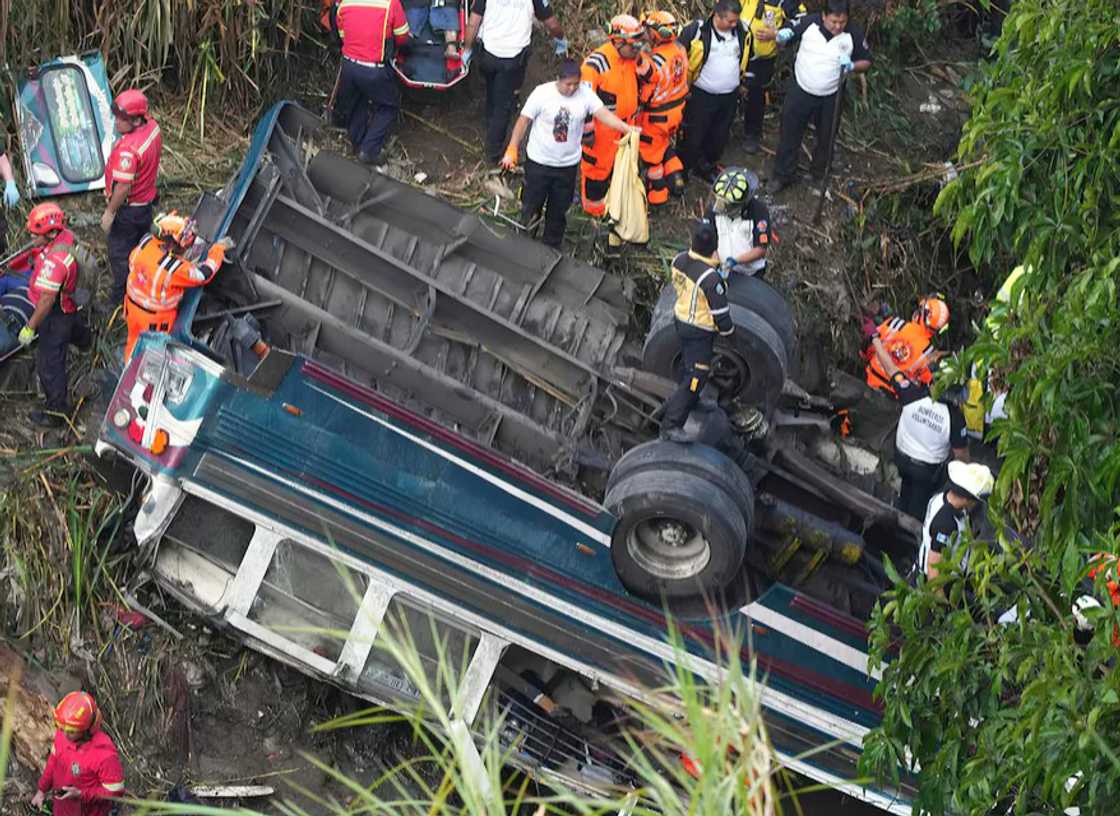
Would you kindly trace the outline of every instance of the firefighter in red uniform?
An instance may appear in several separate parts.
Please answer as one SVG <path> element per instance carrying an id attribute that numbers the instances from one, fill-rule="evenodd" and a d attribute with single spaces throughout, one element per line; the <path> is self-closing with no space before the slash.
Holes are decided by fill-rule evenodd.
<path id="1" fill-rule="evenodd" d="M 352 147 L 361 162 L 377 166 L 381 161 L 381 151 L 400 108 L 400 90 L 391 64 L 394 54 L 394 46 L 402 46 L 409 40 L 410 30 L 401 0 L 340 0 L 331 12 L 332 27 L 341 41 L 342 57 L 340 77 L 334 110 L 338 121 L 347 123 Z"/>
<path id="2" fill-rule="evenodd" d="M 595 50 L 585 59 L 581 69 L 581 82 L 596 93 L 607 107 L 620 119 L 634 126 L 639 104 L 639 86 L 650 76 L 651 64 L 642 53 L 643 31 L 641 24 L 632 16 L 623 14 L 613 17 L 609 25 L 609 41 Z M 611 126 L 594 119 L 585 124 L 583 154 L 581 165 L 583 210 L 591 215 L 602 216 L 606 211 L 606 195 L 608 190 L 619 138 L 618 134 Z"/>
<path id="3" fill-rule="evenodd" d="M 53 795 L 53 816 L 109 816 L 115 806 L 112 800 L 124 794 L 124 777 L 117 749 L 112 740 L 101 728 L 101 714 L 92 696 L 83 691 L 68 693 L 55 708 L 54 715 L 58 729 L 46 765 L 38 783 L 38 790 L 30 802 L 35 809 L 41 808 L 48 795 Z"/>
<path id="4" fill-rule="evenodd" d="M 893 381 L 880 359 L 880 355 L 887 355 L 897 368 L 912 381 L 927 385 L 932 382 L 933 374 L 931 366 L 945 354 L 936 350 L 931 343 L 933 337 L 946 329 L 949 321 L 949 310 L 944 301 L 936 297 L 926 297 L 919 301 L 917 308 L 909 322 L 897 318 L 889 318 L 876 327 L 867 352 L 866 381 L 870 387 L 895 397 Z"/>
<path id="5" fill-rule="evenodd" d="M 651 78 L 643 87 L 641 112 L 637 121 L 641 129 L 640 154 L 646 173 L 648 203 L 655 206 L 667 203 L 670 194 L 680 197 L 685 187 L 684 168 L 672 145 L 681 123 L 688 90 L 688 53 L 677 40 L 681 29 L 673 15 L 664 11 L 655 11 L 646 15 L 642 24 L 652 48 L 650 59 L 652 66 Z"/>
<path id="6" fill-rule="evenodd" d="M 33 207 L 26 225 L 40 251 L 35 255 L 28 296 L 35 309 L 17 337 L 24 347 L 39 337 L 37 353 L 37 372 L 45 398 L 45 410 L 33 410 L 30 419 L 38 426 L 53 427 L 61 424 L 61 415 L 69 414 L 67 358 L 70 344 L 86 350 L 91 344 L 90 332 L 73 298 L 77 286 L 79 266 L 73 253 L 74 237 L 66 227 L 66 215 L 56 203 L 46 202 Z"/>
<path id="7" fill-rule="evenodd" d="M 145 331 L 169 332 L 174 324 L 185 289 L 209 283 L 223 263 L 226 250 L 232 247 L 232 239 L 225 238 L 211 246 L 205 261 L 197 266 L 182 256 L 196 243 L 197 235 L 193 220 L 173 214 L 160 216 L 155 224 L 160 236 L 146 235 L 129 256 L 129 273 L 124 308 L 128 332 L 123 361 L 127 364 L 139 335 Z"/>
<path id="8" fill-rule="evenodd" d="M 108 201 L 100 224 L 108 239 L 108 257 L 113 277 L 110 305 L 119 304 L 123 298 L 128 274 L 128 256 L 132 249 L 150 229 L 154 207 L 158 200 L 157 181 L 162 148 L 162 139 L 159 125 L 149 115 L 148 101 L 141 91 L 132 88 L 117 96 L 112 106 L 116 129 L 120 135 L 110 155 L 105 172 L 105 190 Z"/>

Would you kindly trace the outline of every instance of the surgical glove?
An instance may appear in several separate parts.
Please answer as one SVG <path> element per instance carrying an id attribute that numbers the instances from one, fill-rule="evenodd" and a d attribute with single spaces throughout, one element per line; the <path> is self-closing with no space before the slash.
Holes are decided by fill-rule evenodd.
<path id="1" fill-rule="evenodd" d="M 568 52 L 569 46 L 567 38 L 557 37 L 553 38 L 554 52 L 555 56 L 566 56 Z"/>
<path id="2" fill-rule="evenodd" d="M 465 68 L 469 68 L 470 63 L 473 56 L 473 48 L 467 48 L 462 51 L 460 56 L 462 63 Z"/>
<path id="3" fill-rule="evenodd" d="M 722 263 L 719 272 L 720 276 L 725 280 L 729 278 L 732 271 L 736 264 L 736 260 L 732 257 L 726 257 Z"/>
<path id="4" fill-rule="evenodd" d="M 3 197 L 5 208 L 13 208 L 20 200 L 20 195 L 16 184 L 14 180 L 7 180 L 5 183 Z"/>
<path id="5" fill-rule="evenodd" d="M 29 325 L 25 325 L 18 334 L 18 341 L 21 346 L 28 346 L 36 339 L 37 335 L 35 331 Z"/>
<path id="6" fill-rule="evenodd" d="M 850 57 L 845 56 L 840 58 L 839 64 L 842 74 L 847 74 L 852 72 L 853 68 L 853 63 Z"/>
<path id="7" fill-rule="evenodd" d="M 791 41 L 794 37 L 794 33 L 792 29 L 786 28 L 782 28 L 777 33 L 775 37 L 776 42 L 781 45 L 784 45 Z"/>

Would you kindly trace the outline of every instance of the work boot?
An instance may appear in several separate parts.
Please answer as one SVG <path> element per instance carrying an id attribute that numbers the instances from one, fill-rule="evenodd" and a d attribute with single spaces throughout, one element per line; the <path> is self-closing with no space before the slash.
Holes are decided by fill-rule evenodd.
<path id="1" fill-rule="evenodd" d="M 379 156 L 374 156 L 363 150 L 358 152 L 357 157 L 358 161 L 364 164 L 374 166 L 379 165 Z"/>
<path id="2" fill-rule="evenodd" d="M 747 153 L 753 155 L 760 153 L 761 149 L 760 139 L 757 137 L 746 137 L 745 141 L 743 145 L 743 150 Z"/>
<path id="3" fill-rule="evenodd" d="M 33 409 L 29 415 L 29 419 L 33 425 L 43 428 L 57 428 L 62 426 L 63 422 L 61 418 L 58 414 L 45 411 L 41 409 Z"/>
<path id="4" fill-rule="evenodd" d="M 693 441 L 692 437 L 682 427 L 672 427 L 668 428 L 662 428 L 658 437 L 663 441 L 686 444 Z"/>

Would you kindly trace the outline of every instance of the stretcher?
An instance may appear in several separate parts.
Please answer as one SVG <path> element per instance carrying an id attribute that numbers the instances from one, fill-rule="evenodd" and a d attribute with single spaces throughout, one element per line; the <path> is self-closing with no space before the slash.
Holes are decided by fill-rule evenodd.
<path id="1" fill-rule="evenodd" d="M 407 44 L 397 49 L 391 64 L 403 84 L 409 88 L 445 91 L 462 81 L 468 75 L 468 69 L 461 59 L 466 29 L 468 0 L 402 0 L 412 36 Z M 333 0 L 322 0 L 322 15 L 319 21 L 325 30 L 330 30 L 330 7 Z M 453 46 L 454 56 L 447 54 L 448 45 Z"/>
<path id="2" fill-rule="evenodd" d="M 412 35 L 408 44 L 397 50 L 392 66 L 406 87 L 444 91 L 459 83 L 469 73 L 461 58 L 465 33 L 467 0 L 403 0 Z M 447 55 L 448 45 L 453 46 L 454 56 Z"/>

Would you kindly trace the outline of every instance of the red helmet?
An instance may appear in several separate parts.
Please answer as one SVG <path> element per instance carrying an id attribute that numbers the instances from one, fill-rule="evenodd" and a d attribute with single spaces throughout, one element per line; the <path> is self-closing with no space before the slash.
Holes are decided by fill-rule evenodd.
<path id="1" fill-rule="evenodd" d="M 129 89 L 119 94 L 113 102 L 112 110 L 115 115 L 129 117 L 147 117 L 149 110 L 148 101 L 143 92 L 137 89 Z"/>
<path id="2" fill-rule="evenodd" d="M 101 720 L 101 715 L 96 703 L 90 694 L 80 691 L 76 691 L 68 694 L 58 703 L 54 710 L 55 724 L 60 728 L 75 729 L 82 732 L 91 732 L 97 729 Z"/>
<path id="3" fill-rule="evenodd" d="M 44 235 L 56 230 L 60 230 L 65 228 L 67 221 L 65 213 L 58 205 L 52 202 L 45 202 L 37 205 L 30 211 L 26 227 L 29 232 L 35 235 Z"/>
<path id="4" fill-rule="evenodd" d="M 927 327 L 931 332 L 938 333 L 942 331 L 948 326 L 950 315 L 948 306 L 942 298 L 934 296 L 930 296 L 920 300 L 917 309 L 917 320 Z"/>
<path id="5" fill-rule="evenodd" d="M 616 46 L 626 44 L 636 44 L 641 40 L 643 32 L 642 26 L 636 18 L 627 14 L 619 14 L 610 20 L 608 31 L 610 41 Z"/>

